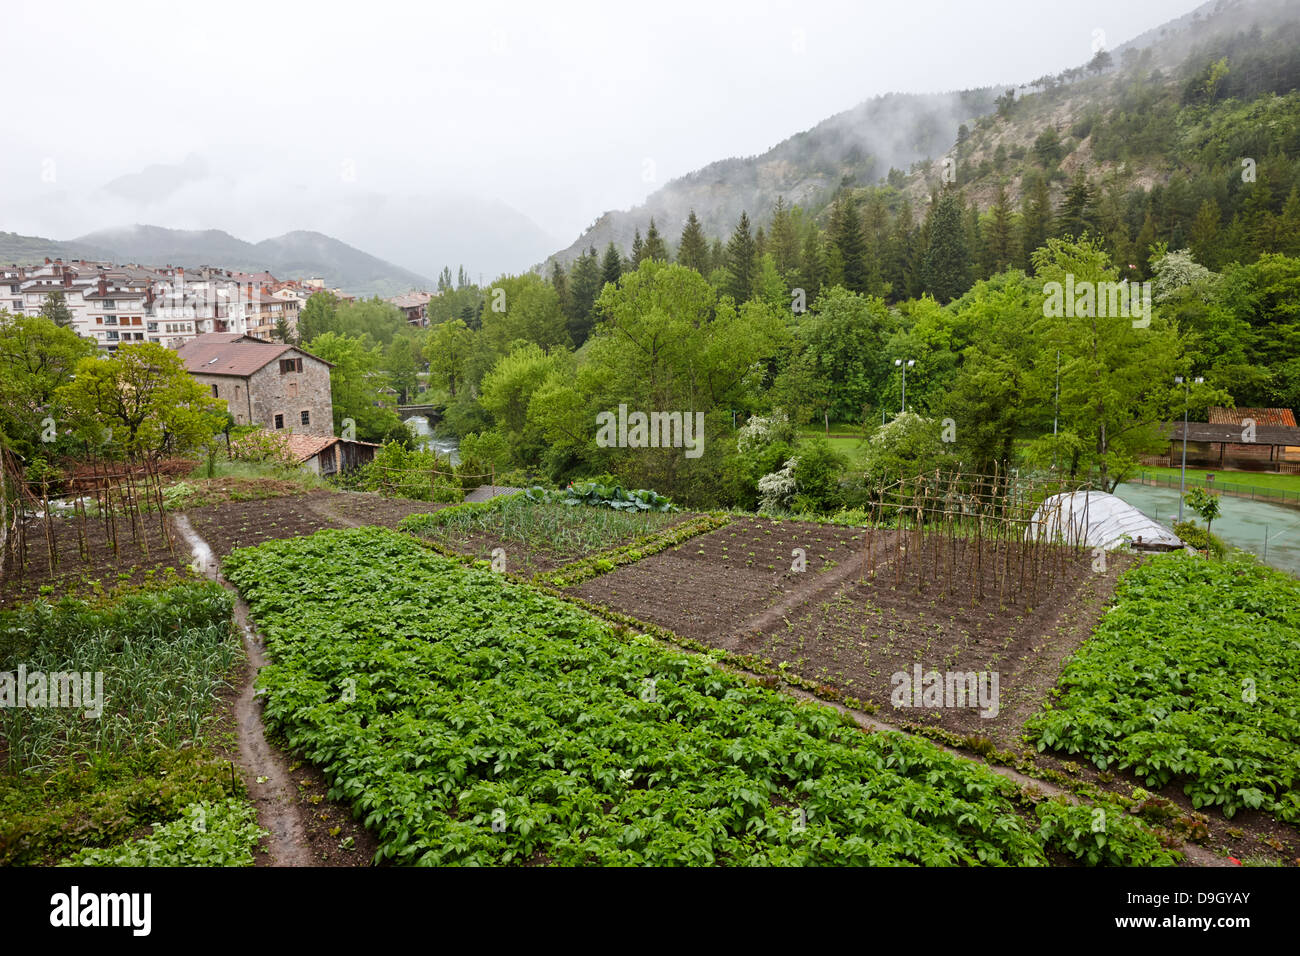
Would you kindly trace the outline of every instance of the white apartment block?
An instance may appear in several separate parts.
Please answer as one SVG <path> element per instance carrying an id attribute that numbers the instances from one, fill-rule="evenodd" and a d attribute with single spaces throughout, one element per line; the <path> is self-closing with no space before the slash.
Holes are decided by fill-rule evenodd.
<path id="1" fill-rule="evenodd" d="M 19 315 L 37 315 L 50 293 L 61 292 L 72 316 L 72 328 L 110 352 L 123 343 L 150 341 L 175 349 L 202 333 L 248 334 L 273 340 L 282 317 L 293 336 L 297 333 L 298 315 L 309 294 L 324 280 L 278 281 L 268 273 L 249 274 L 206 267 L 188 273 L 181 267 L 146 268 L 80 260 L 47 260 L 42 266 L 0 266 L 0 308 Z"/>

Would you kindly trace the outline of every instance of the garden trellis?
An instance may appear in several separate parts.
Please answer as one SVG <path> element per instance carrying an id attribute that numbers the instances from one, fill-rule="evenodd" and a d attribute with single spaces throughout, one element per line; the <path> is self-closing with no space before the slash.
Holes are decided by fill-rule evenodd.
<path id="1" fill-rule="evenodd" d="M 1038 602 L 1039 596 L 1049 594 L 1086 550 L 1090 483 L 1025 476 L 997 465 L 992 474 L 936 471 L 878 485 L 870 505 L 863 578 L 874 581 L 890 575 L 895 589 L 913 583 L 918 593 L 939 592 L 951 597 L 966 587 L 974 604 L 993 597 L 1000 603 Z M 1076 493 L 1081 495 L 1085 508 L 1044 518 L 1043 509 L 1058 509 Z"/>
<path id="2" fill-rule="evenodd" d="M 132 465 L 91 459 L 89 474 L 83 470 L 61 482 L 66 485 L 67 499 L 52 494 L 60 482 L 43 473 L 32 478 L 12 449 L 0 448 L 0 464 L 3 468 L 3 491 L 6 503 L 4 545 L 0 571 L 23 579 L 43 540 L 49 571 L 57 570 L 66 554 L 75 549 L 76 557 L 86 564 L 93 562 L 93 545 L 101 543 L 115 555 L 121 555 L 127 536 L 147 561 L 150 553 L 148 536 L 155 520 L 161 545 L 174 555 L 174 543 L 165 512 L 161 472 L 151 459 Z M 60 541 L 59 522 L 68 522 L 75 543 Z M 34 539 L 31 527 L 39 526 L 39 533 Z M 65 511 L 65 517 L 54 517 L 59 510 Z"/>

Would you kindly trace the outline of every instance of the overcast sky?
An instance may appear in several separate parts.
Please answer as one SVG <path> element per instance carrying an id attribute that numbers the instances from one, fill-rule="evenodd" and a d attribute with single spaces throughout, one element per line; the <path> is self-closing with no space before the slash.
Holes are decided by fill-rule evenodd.
<path id="1" fill-rule="evenodd" d="M 134 220 L 181 228 L 223 228 L 253 242 L 294 228 L 322 228 L 313 213 L 349 190 L 431 196 L 466 195 L 505 202 L 533 220 L 563 246 L 604 210 L 633 206 L 661 183 L 719 158 L 757 153 L 868 97 L 889 91 L 928 92 L 1025 81 L 1088 60 L 1098 29 L 1109 48 L 1196 7 L 1195 0 L 1134 0 L 849 3 L 673 0 L 627 3 L 522 2 L 518 3 L 228 2 L 213 4 L 7 0 L 1 13 L 8 92 L 0 151 L 0 230 L 65 238 Z M 168 201 L 131 198 L 132 189 L 155 190 L 158 172 L 124 183 L 112 199 L 100 187 L 158 164 L 179 165 Z"/>

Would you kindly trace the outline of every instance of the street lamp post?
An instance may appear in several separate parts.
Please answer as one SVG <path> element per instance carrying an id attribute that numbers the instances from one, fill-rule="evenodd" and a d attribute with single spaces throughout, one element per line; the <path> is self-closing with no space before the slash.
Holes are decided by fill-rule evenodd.
<path id="1" fill-rule="evenodd" d="M 902 412 L 906 411 L 906 369 L 914 366 L 915 360 L 908 360 L 896 359 L 894 363 L 896 367 L 902 368 Z"/>
<path id="2" fill-rule="evenodd" d="M 1185 484 L 1187 436 L 1190 384 L 1180 375 L 1175 377 L 1175 384 L 1184 384 L 1185 396 L 1184 425 L 1182 447 L 1182 457 L 1180 479 L 1180 492 L 1178 514 L 1178 521 L 1182 523 L 1184 508 Z M 1198 376 L 1193 381 L 1197 384 L 1204 383 L 1204 378 Z"/>

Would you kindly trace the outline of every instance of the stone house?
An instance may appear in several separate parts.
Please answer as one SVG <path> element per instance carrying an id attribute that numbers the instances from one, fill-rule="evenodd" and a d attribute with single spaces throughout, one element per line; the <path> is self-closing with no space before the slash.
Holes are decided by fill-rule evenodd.
<path id="1" fill-rule="evenodd" d="M 271 431 L 325 437 L 333 437 L 333 417 L 330 375 L 331 364 L 298 347 L 233 333 L 213 333 L 196 336 L 176 350 L 192 376 L 210 390 L 213 397 L 226 400 L 228 408 L 238 424 L 258 424 Z"/>

